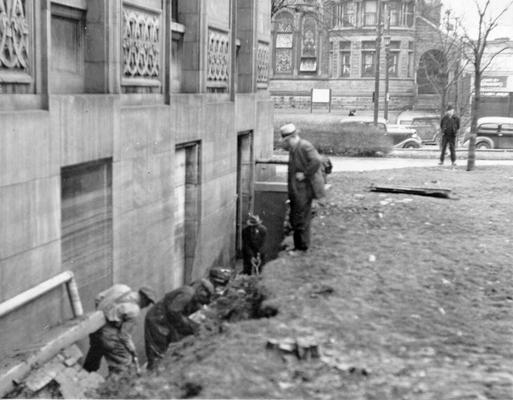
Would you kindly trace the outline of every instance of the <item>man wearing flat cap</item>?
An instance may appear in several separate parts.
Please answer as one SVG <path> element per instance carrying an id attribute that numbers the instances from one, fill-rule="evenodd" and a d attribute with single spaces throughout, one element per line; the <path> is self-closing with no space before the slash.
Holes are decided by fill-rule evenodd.
<path id="1" fill-rule="evenodd" d="M 170 343 L 178 341 L 189 335 L 196 333 L 199 327 L 198 323 L 194 322 L 189 316 L 197 311 L 204 305 L 209 303 L 214 293 L 214 285 L 207 279 L 201 279 L 194 282 L 191 286 L 187 285 L 183 286 L 168 293 L 147 312 L 144 325 L 145 349 L 148 362 L 147 366 L 148 370 L 152 370 L 156 368 L 163 357 Z"/>
<path id="2" fill-rule="evenodd" d="M 83 367 L 86 371 L 97 371 L 100 367 L 102 357 L 105 357 L 110 374 L 120 373 L 133 368 L 138 372 L 139 366 L 135 346 L 132 339 L 131 333 L 135 325 L 136 319 L 142 309 L 155 302 L 156 298 L 154 291 L 148 287 L 141 287 L 137 292 L 132 290 L 129 286 L 122 284 L 117 284 L 98 294 L 95 300 L 96 309 L 101 310 L 104 314 L 107 323 L 101 328 L 90 335 L 90 346 Z"/>
<path id="3" fill-rule="evenodd" d="M 312 205 L 313 199 L 323 200 L 325 196 L 324 179 L 322 171 L 322 161 L 320 155 L 311 143 L 306 140 L 300 138 L 295 125 L 290 123 L 282 126 L 280 129 L 283 147 L 289 151 L 288 174 L 288 195 L 290 202 L 290 222 L 293 232 L 294 250 L 305 251 L 310 247 L 310 227 L 312 215 Z"/>

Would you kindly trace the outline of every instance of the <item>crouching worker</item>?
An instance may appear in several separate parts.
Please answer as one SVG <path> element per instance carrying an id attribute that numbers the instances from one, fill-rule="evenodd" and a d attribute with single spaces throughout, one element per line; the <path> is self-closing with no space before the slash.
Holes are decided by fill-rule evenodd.
<path id="1" fill-rule="evenodd" d="M 105 357 L 110 374 L 120 373 L 133 368 L 139 373 L 139 366 L 135 346 L 132 339 L 131 333 L 141 309 L 146 307 L 155 302 L 155 295 L 152 289 L 145 287 L 136 292 L 126 285 L 117 284 L 98 294 L 95 300 L 96 309 L 103 311 L 106 321 L 104 326 L 90 335 L 90 346 L 83 367 L 87 371 L 97 371 L 100 367 L 102 357 Z"/>
<path id="2" fill-rule="evenodd" d="M 206 279 L 201 279 L 190 286 L 186 285 L 168 293 L 150 309 L 146 315 L 144 328 L 146 357 L 148 361 L 147 367 L 149 371 L 155 368 L 163 357 L 170 343 L 176 342 L 189 335 L 196 333 L 199 327 L 197 323 L 190 319 L 189 316 L 198 310 L 204 305 L 209 303 L 214 292 L 214 288 L 211 282 Z"/>

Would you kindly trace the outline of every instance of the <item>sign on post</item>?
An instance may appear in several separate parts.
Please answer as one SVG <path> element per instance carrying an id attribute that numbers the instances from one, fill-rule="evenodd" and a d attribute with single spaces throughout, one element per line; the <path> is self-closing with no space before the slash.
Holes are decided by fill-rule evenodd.
<path id="1" fill-rule="evenodd" d="M 328 108 L 330 113 L 331 111 L 331 89 L 312 89 L 311 92 L 311 114 L 313 111 L 313 105 L 314 103 L 323 104 L 328 104 Z"/>

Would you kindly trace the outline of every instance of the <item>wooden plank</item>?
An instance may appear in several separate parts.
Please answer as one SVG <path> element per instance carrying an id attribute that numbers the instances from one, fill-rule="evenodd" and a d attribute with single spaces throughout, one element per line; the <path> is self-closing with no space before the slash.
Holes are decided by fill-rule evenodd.
<path id="1" fill-rule="evenodd" d="M 371 186 L 370 191 L 380 192 L 397 193 L 412 194 L 424 196 L 436 197 L 443 198 L 450 198 L 451 190 L 442 188 L 426 188 L 399 186 Z"/>

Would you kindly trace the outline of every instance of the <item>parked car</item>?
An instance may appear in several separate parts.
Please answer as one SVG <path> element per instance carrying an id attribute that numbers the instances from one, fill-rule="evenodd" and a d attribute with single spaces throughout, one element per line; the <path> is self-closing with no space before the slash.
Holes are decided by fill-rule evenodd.
<path id="1" fill-rule="evenodd" d="M 440 115 L 426 111 L 414 110 L 409 110 L 403 112 L 398 115 L 396 122 L 399 125 L 415 129 L 417 134 L 421 139 L 423 144 L 439 144 L 440 140 Z"/>
<path id="2" fill-rule="evenodd" d="M 476 133 L 476 149 L 509 149 L 513 148 L 513 118 L 509 117 L 484 117 L 478 119 Z M 464 144 L 468 145 L 468 141 L 470 138 L 470 127 L 465 131 Z"/>
<path id="3" fill-rule="evenodd" d="M 385 135 L 391 137 L 393 146 L 399 148 L 418 148 L 422 146 L 422 141 L 414 129 L 397 125 L 388 124 L 386 120 L 380 117 L 376 126 L 379 130 L 383 131 Z M 346 127 L 363 126 L 374 126 L 373 117 L 353 116 L 341 120 L 341 124 Z"/>

